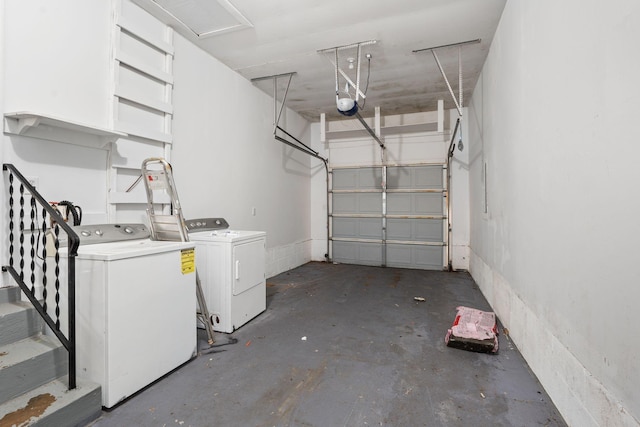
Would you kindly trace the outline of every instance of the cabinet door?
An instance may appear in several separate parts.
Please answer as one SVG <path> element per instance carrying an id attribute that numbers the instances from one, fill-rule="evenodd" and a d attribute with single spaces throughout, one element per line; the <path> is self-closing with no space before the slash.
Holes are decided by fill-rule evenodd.
<path id="1" fill-rule="evenodd" d="M 233 247 L 233 261 L 232 265 L 233 271 L 233 295 L 238 295 L 255 286 L 265 283 L 265 254 L 264 239 L 254 241 L 240 244 Z"/>

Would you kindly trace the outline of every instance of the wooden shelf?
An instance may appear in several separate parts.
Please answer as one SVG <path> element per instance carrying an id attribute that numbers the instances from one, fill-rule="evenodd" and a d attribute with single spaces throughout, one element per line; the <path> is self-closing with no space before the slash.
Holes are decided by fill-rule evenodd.
<path id="1" fill-rule="evenodd" d="M 377 123 L 379 123 L 381 137 L 399 134 L 424 133 L 445 133 L 448 122 L 444 113 L 443 104 L 439 102 L 437 111 L 406 114 L 393 115 L 381 117 L 378 107 L 376 110 L 376 116 L 372 117 L 364 118 L 364 120 L 371 129 L 375 131 Z M 369 137 L 369 133 L 357 119 L 345 119 L 325 122 L 324 116 L 321 116 L 321 141 Z"/>
<path id="2" fill-rule="evenodd" d="M 121 137 L 127 137 L 126 133 L 97 127 L 47 115 L 26 111 L 8 113 L 4 113 L 4 133 L 12 134 L 94 148 L 99 148 L 104 149 L 107 145 Z"/>
<path id="3" fill-rule="evenodd" d="M 130 123 L 119 121 L 115 124 L 120 130 L 126 131 L 128 136 L 134 136 L 164 143 L 171 144 L 173 136 L 169 133 L 161 132 L 163 131 L 152 130 Z"/>
<path id="4" fill-rule="evenodd" d="M 411 124 L 407 124 L 381 127 L 381 137 L 397 134 L 420 133 L 432 132 L 437 134 L 438 130 L 438 122 L 430 122 L 432 123 Z M 342 129 L 338 129 L 334 126 L 326 132 L 326 138 L 330 140 L 337 139 L 344 139 L 370 137 L 368 133 L 360 123 L 356 123 L 359 128 L 351 128 L 347 126 Z"/>

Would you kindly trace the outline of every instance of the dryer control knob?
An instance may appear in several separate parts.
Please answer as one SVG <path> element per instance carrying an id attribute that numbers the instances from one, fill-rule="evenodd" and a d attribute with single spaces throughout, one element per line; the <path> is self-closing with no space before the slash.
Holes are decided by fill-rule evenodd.
<path id="1" fill-rule="evenodd" d="M 97 229 L 95 232 L 96 235 L 98 236 L 102 236 L 104 234 L 102 230 L 101 229 Z"/>
<path id="2" fill-rule="evenodd" d="M 82 236 L 87 237 L 91 235 L 92 234 L 88 231 L 87 230 L 83 230 L 81 233 Z"/>
<path id="3" fill-rule="evenodd" d="M 134 229 L 128 226 L 127 225 L 124 229 L 125 233 L 130 234 L 132 234 L 134 231 Z"/>

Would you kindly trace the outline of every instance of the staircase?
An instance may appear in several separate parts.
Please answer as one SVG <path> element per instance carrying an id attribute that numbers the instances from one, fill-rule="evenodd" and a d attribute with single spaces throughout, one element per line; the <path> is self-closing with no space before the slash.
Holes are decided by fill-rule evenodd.
<path id="1" fill-rule="evenodd" d="M 67 351 L 55 337 L 44 334 L 44 321 L 30 303 L 21 301 L 20 287 L 0 287 L 0 427 L 22 426 L 36 426 L 57 427 L 84 426 L 101 415 L 101 390 L 100 385 L 79 381 L 75 389 L 69 389 L 67 355 Z"/>

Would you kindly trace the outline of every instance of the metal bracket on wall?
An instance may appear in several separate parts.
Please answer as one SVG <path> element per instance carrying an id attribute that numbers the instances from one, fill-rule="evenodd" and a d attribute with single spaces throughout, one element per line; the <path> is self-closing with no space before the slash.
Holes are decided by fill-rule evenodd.
<path id="1" fill-rule="evenodd" d="M 269 80 L 273 80 L 273 88 L 274 110 L 274 133 L 275 135 L 279 125 L 280 118 L 285 106 L 289 88 L 291 83 L 292 78 L 297 72 L 289 72 L 280 74 L 265 76 L 251 79 L 252 84 L 259 81 Z M 280 108 L 278 108 L 278 78 L 286 78 L 288 77 L 287 85 L 285 91 L 282 102 Z"/>
<path id="2" fill-rule="evenodd" d="M 480 43 L 481 39 L 477 39 L 456 43 L 414 50 L 411 52 L 416 53 L 430 50 L 444 79 L 451 96 L 460 116 L 462 116 L 463 98 L 462 73 L 462 55 L 461 50 L 463 45 Z M 457 98 L 448 79 L 437 54 L 435 50 L 450 47 L 458 47 L 458 77 L 459 81 L 458 92 L 458 96 Z"/>

